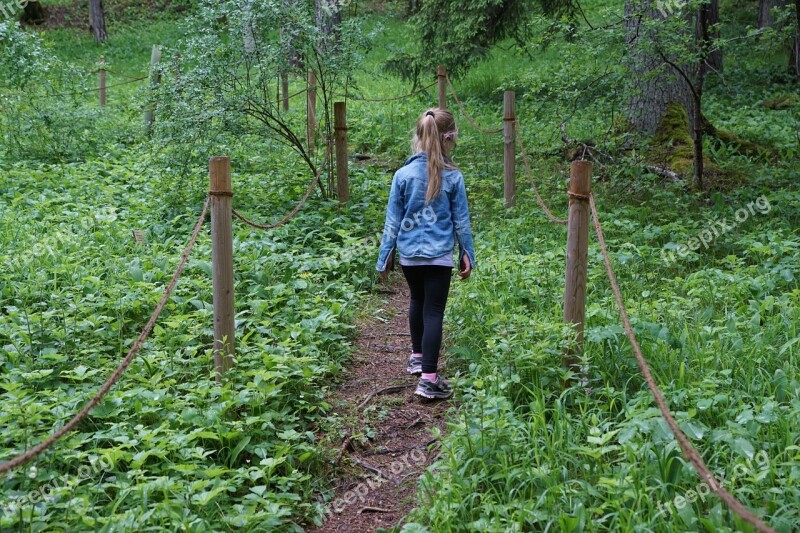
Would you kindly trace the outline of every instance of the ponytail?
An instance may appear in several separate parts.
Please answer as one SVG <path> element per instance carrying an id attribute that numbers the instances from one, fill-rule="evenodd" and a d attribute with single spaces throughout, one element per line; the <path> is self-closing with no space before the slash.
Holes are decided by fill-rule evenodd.
<path id="1" fill-rule="evenodd" d="M 425 112 L 418 121 L 416 131 L 412 145 L 412 149 L 416 152 L 425 152 L 427 159 L 428 181 L 426 196 L 426 204 L 438 196 L 441 191 L 441 178 L 442 170 L 446 168 L 456 168 L 453 164 L 446 161 L 444 157 L 443 142 L 446 135 L 452 138 L 452 132 L 456 131 L 454 117 L 449 111 L 438 108 L 434 108 Z"/>

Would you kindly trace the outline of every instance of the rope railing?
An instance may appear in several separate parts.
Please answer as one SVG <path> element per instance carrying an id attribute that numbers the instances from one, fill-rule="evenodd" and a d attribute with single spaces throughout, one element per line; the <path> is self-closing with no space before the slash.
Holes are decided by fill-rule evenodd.
<path id="1" fill-rule="evenodd" d="M 726 505 L 729 509 L 761 533 L 775 533 L 775 530 L 765 523 L 723 487 L 721 483 L 708 468 L 701 456 L 678 425 L 669 408 L 663 394 L 657 385 L 633 330 L 615 273 L 613 269 L 593 193 L 589 193 L 587 196 L 571 193 L 571 197 L 588 200 L 595 230 L 600 246 L 607 274 L 626 335 L 631 345 L 640 370 L 651 393 L 662 415 L 679 444 L 684 456 L 694 467 L 698 475 L 708 486 Z M 540 207 L 551 221 L 558 224 L 567 224 L 568 220 L 555 217 L 538 191 L 530 166 L 529 157 L 523 142 L 521 129 L 517 122 L 517 143 L 521 151 L 525 168 Z"/>
<path id="2" fill-rule="evenodd" d="M 685 457 L 694 467 L 698 475 L 729 509 L 761 533 L 776 533 L 773 529 L 746 507 L 728 491 L 709 469 L 700 454 L 680 428 L 654 378 L 635 335 L 610 258 L 594 196 L 591 192 L 586 195 L 571 193 L 572 197 L 588 202 L 607 274 L 626 335 L 631 345 L 640 370 L 660 412 L 676 439 Z M 23 465 L 46 451 L 87 417 L 93 408 L 99 404 L 128 368 L 152 331 L 156 322 L 174 290 L 195 245 L 209 208 L 209 199 L 207 199 L 178 265 L 158 304 L 126 356 L 96 393 L 76 415 L 44 441 L 0 465 L 0 475 Z M 332 151 L 333 140 L 329 138 L 323 160 L 309 184 L 304 194 L 295 207 L 279 221 L 271 224 L 260 224 L 252 221 L 234 209 L 230 213 L 248 226 L 261 230 L 271 230 L 284 225 L 293 219 L 306 204 L 329 162 Z M 541 196 L 532 173 L 529 157 L 524 145 L 522 132 L 518 121 L 512 116 L 506 121 L 513 121 L 516 127 L 516 140 L 522 155 L 525 169 L 538 204 L 551 222 L 562 225 L 568 224 L 567 220 L 556 217 Z M 503 128 L 491 130 L 482 127 L 468 114 L 451 81 L 446 75 L 439 75 L 444 78 L 462 114 L 472 127 L 482 134 L 491 135 L 503 132 Z M 373 102 L 384 102 L 409 98 L 429 89 L 439 82 L 435 82 L 405 95 L 379 99 L 349 98 L 356 101 Z M 109 88 L 147 80 L 146 76 L 108 86 Z M 46 97 L 68 96 L 93 92 L 100 89 L 88 89 L 80 92 L 52 95 Z M 292 98 L 307 92 L 306 88 L 287 97 Z M 231 196 L 228 171 L 228 186 L 226 195 Z M 443 83 L 440 87 L 440 99 L 444 93 Z M 513 144 L 508 137 L 507 142 L 513 149 Z"/>
<path id="3" fill-rule="evenodd" d="M 656 384 L 648 364 L 643 355 L 633 330 L 609 256 L 593 193 L 588 198 L 595 230 L 600 246 L 606 270 L 626 334 L 632 347 L 639 367 L 662 415 L 678 442 L 684 455 L 693 465 L 698 474 L 713 492 L 717 494 L 730 509 L 741 518 L 749 523 L 758 531 L 762 533 L 776 533 L 773 529 L 765 523 L 727 491 L 708 468 L 700 455 L 680 428 L 671 413 L 662 392 Z"/>
<path id="4" fill-rule="evenodd" d="M 114 70 L 103 67 L 96 69 L 96 71 L 103 70 L 112 75 L 127 79 L 129 80 L 138 81 L 146 79 L 150 76 L 147 75 L 141 76 L 132 76 L 125 74 L 120 73 Z"/>
<path id="5" fill-rule="evenodd" d="M 94 92 L 98 92 L 104 89 L 108 89 L 139 82 L 148 79 L 147 75 L 146 77 L 136 78 L 131 79 L 131 80 L 109 85 L 103 88 L 91 88 L 73 92 L 66 93 L 50 94 L 35 96 L 31 98 L 35 100 L 47 98 L 55 98 L 69 96 L 76 96 L 84 94 L 88 94 Z"/>
<path id="6" fill-rule="evenodd" d="M 486 135 L 491 135 L 499 133 L 503 131 L 503 128 L 489 130 L 479 125 L 467 112 L 463 104 L 456 94 L 455 89 L 449 77 L 447 77 L 446 80 L 451 93 L 465 119 L 479 132 Z"/>
<path id="7" fill-rule="evenodd" d="M 332 142 L 328 141 L 327 146 L 323 161 L 308 186 L 303 196 L 296 206 L 285 216 L 280 220 L 272 224 L 259 224 L 249 219 L 233 208 L 232 213 L 233 215 L 247 225 L 253 228 L 261 230 L 272 230 L 284 225 L 294 218 L 297 214 L 307 202 L 312 192 L 319 182 L 321 176 L 329 160 L 332 148 Z"/>
<path id="8" fill-rule="evenodd" d="M 287 99 L 291 99 L 295 97 L 303 94 L 307 92 L 308 90 L 308 88 L 306 87 L 296 92 L 291 94 L 286 97 Z"/>
<path id="9" fill-rule="evenodd" d="M 195 245 L 200 231 L 204 223 L 209 204 L 208 200 L 206 200 L 188 243 L 182 254 L 180 262 L 155 309 L 126 356 L 90 401 L 70 420 L 62 427 L 45 440 L 10 460 L 0 464 L 0 474 L 5 473 L 26 463 L 46 451 L 62 437 L 73 430 L 105 396 L 128 368 L 145 341 L 152 331 L 158 318 L 166 305 L 184 269 L 190 255 Z"/>
<path id="10" fill-rule="evenodd" d="M 560 219 L 553 214 L 540 194 L 531 170 L 529 158 L 522 139 L 522 132 L 518 120 L 516 123 L 517 129 L 517 133 L 516 137 L 518 145 L 522 154 L 525 169 L 538 203 L 547 217 L 551 222 L 562 225 L 566 225 L 568 221 L 565 219 Z"/>
<path id="11" fill-rule="evenodd" d="M 365 98 L 349 96 L 348 95 L 347 99 L 356 101 L 369 102 L 384 102 L 400 100 L 412 97 L 425 91 L 426 91 L 438 83 L 434 82 L 426 86 L 420 88 L 407 94 L 393 97 L 372 99 L 374 98 Z"/>

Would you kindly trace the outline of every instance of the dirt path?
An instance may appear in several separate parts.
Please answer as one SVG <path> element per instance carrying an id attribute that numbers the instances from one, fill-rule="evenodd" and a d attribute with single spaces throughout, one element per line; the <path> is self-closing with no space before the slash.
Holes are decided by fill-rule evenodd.
<path id="1" fill-rule="evenodd" d="M 438 454 L 438 446 L 432 435 L 433 426 L 445 429 L 444 415 L 453 404 L 448 401 L 424 401 L 413 394 L 418 378 L 406 374 L 407 361 L 411 351 L 407 322 L 408 288 L 396 276 L 382 305 L 383 312 L 373 314 L 360 325 L 352 362 L 348 375 L 331 400 L 335 413 L 341 420 L 347 433 L 335 455 L 339 456 L 335 471 L 335 497 L 328 506 L 328 517 L 323 525 L 309 530 L 313 532 L 367 532 L 396 525 L 416 504 L 416 486 L 420 475 Z"/>

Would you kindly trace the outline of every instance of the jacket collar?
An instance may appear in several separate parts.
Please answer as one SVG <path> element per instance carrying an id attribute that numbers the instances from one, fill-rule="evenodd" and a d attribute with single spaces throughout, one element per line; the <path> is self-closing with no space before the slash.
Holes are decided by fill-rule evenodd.
<path id="1" fill-rule="evenodd" d="M 418 160 L 422 162 L 427 162 L 427 154 L 424 152 L 420 152 L 416 153 L 411 156 L 405 161 L 404 166 Z"/>
<path id="2" fill-rule="evenodd" d="M 416 153 L 411 156 L 405 161 L 404 166 L 416 161 L 427 163 L 427 155 L 424 151 Z M 444 161 L 449 164 L 453 163 L 450 157 L 444 156 Z"/>

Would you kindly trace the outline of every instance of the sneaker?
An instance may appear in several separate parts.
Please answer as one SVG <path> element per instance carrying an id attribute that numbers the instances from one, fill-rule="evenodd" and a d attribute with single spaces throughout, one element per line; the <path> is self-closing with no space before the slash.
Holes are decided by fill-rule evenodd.
<path id="1" fill-rule="evenodd" d="M 438 375 L 435 383 L 421 377 L 414 394 L 429 399 L 445 399 L 450 397 L 453 393 L 450 383 L 439 376 Z"/>
<path id="2" fill-rule="evenodd" d="M 412 355 L 409 359 L 407 367 L 407 373 L 418 376 L 422 373 L 422 356 L 416 356 Z"/>

